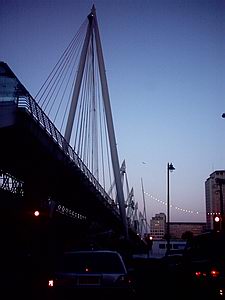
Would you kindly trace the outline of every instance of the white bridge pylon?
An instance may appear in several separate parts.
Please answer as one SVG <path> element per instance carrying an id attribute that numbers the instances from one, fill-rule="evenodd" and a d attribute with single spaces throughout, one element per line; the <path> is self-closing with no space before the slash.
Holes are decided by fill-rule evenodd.
<path id="1" fill-rule="evenodd" d="M 126 212 L 126 207 L 120 172 L 119 162 L 114 128 L 108 88 L 102 49 L 95 8 L 93 5 L 91 12 L 88 16 L 88 25 L 85 38 L 82 49 L 76 78 L 74 86 L 70 108 L 64 136 L 68 143 L 70 143 L 71 136 L 76 109 L 77 109 L 78 99 L 81 92 L 82 79 L 83 79 L 85 67 L 87 56 L 90 52 L 90 47 L 93 47 L 93 43 L 95 42 L 96 51 L 97 55 L 97 60 L 98 64 L 96 64 L 96 58 L 92 59 L 93 64 L 97 65 L 100 77 L 101 87 L 101 92 L 103 100 L 104 108 L 106 119 L 107 127 L 110 149 L 111 157 L 116 189 L 117 199 L 120 213 L 123 224 L 125 238 L 128 238 L 128 228 Z M 94 74 L 93 79 L 94 81 Z"/>
<path id="2" fill-rule="evenodd" d="M 126 166 L 125 161 L 124 159 L 120 168 L 120 176 L 124 192 L 125 200 L 125 207 L 127 220 L 129 224 L 130 225 L 136 228 L 139 223 L 138 218 L 138 204 L 139 203 L 135 202 L 134 195 L 134 190 L 132 186 L 131 190 L 129 187 L 128 178 L 126 170 Z M 110 188 L 107 193 L 111 196 L 113 189 L 115 185 L 115 180 L 110 187 Z M 119 204 L 117 197 L 114 203 L 114 205 L 118 206 Z"/>

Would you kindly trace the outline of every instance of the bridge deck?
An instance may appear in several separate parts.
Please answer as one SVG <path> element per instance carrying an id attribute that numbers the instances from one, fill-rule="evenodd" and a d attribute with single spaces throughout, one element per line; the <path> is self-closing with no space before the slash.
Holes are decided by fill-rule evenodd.
<path id="1" fill-rule="evenodd" d="M 51 203 L 49 213 L 51 217 L 63 214 L 69 218 L 71 217 L 86 224 L 88 230 L 95 228 L 96 232 L 114 232 L 119 238 L 123 233 L 123 223 L 117 207 L 113 206 L 112 201 L 109 196 L 84 164 L 52 123 L 5 63 L 0 63 L 0 85 L 2 89 L 0 97 L 0 135 L 2 143 L 0 149 L 0 169 L 4 172 L 8 173 L 17 178 L 24 183 L 24 201 L 26 209 L 31 209 L 36 207 L 45 208 Z M 137 244 L 142 243 L 135 230 L 129 226 L 129 234 L 131 238 Z M 8 79 L 10 84 L 6 85 Z"/>

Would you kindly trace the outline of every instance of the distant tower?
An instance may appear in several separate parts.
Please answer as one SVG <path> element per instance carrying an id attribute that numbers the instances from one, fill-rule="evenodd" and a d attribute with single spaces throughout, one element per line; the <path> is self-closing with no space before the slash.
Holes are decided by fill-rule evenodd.
<path id="1" fill-rule="evenodd" d="M 217 182 L 218 179 L 222 179 L 225 180 L 225 170 L 217 170 L 210 174 L 209 178 L 205 181 L 205 190 L 206 210 L 206 229 L 208 230 L 212 230 L 213 228 L 213 222 L 214 218 L 216 215 L 220 215 L 221 209 L 221 202 L 220 204 L 221 197 L 220 192 L 220 188 Z M 222 187 L 223 207 L 225 207 L 225 185 L 222 185 Z"/>
<path id="2" fill-rule="evenodd" d="M 165 213 L 158 213 L 160 214 L 156 214 L 154 218 L 153 216 L 152 219 L 150 221 L 150 234 L 153 238 L 154 239 L 163 239 L 165 235 L 166 231 L 166 217 Z"/>

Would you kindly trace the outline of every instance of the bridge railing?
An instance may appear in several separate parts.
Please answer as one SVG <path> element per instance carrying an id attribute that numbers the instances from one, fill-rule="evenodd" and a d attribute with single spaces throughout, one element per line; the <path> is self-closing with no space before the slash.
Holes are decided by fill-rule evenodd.
<path id="1" fill-rule="evenodd" d="M 47 132 L 63 151 L 66 156 L 77 166 L 95 187 L 105 200 L 104 204 L 111 208 L 115 216 L 119 218 L 120 216 L 118 208 L 112 205 L 113 201 L 98 181 L 79 157 L 72 147 L 68 143 L 63 136 L 37 103 L 30 94 L 26 96 L 19 96 L 17 99 L 17 107 L 20 109 L 25 109 L 27 113 L 29 113 L 35 121 L 37 121 L 40 126 Z"/>
<path id="2" fill-rule="evenodd" d="M 20 180 L 19 180 L 10 174 L 9 173 L 5 173 L 4 171 L 0 169 L 0 189 L 2 189 L 8 191 L 9 191 L 14 194 L 19 194 L 17 195 L 23 196 L 24 194 L 24 189 L 23 187 L 24 183 Z"/>

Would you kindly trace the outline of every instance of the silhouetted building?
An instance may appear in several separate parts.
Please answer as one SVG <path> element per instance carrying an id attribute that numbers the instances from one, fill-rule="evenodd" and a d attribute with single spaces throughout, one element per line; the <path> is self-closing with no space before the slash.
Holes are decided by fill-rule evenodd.
<path id="1" fill-rule="evenodd" d="M 208 230 L 212 230 L 213 228 L 213 221 L 215 216 L 217 215 L 219 216 L 221 212 L 221 202 L 220 204 L 221 198 L 220 187 L 217 181 L 218 179 L 221 180 L 225 180 L 225 170 L 217 170 L 210 174 L 209 178 L 205 181 L 205 190 L 206 210 L 206 229 Z M 223 203 L 223 207 L 225 207 L 225 185 L 223 184 L 221 185 L 222 191 Z"/>
<path id="2" fill-rule="evenodd" d="M 206 231 L 206 223 L 204 222 L 170 222 L 170 235 L 172 239 L 181 239 L 183 234 L 186 232 L 190 232 L 195 236 L 200 234 Z M 153 238 L 153 240 L 158 240 L 163 239 L 165 238 L 166 230 L 166 224 L 167 226 L 166 219 L 166 215 L 163 213 L 159 213 L 154 216 L 150 221 L 150 234 Z"/>
<path id="3" fill-rule="evenodd" d="M 165 213 L 158 213 L 160 214 L 156 214 L 154 218 L 153 216 L 152 219 L 150 221 L 150 234 L 153 238 L 154 239 L 160 239 L 164 238 L 166 231 L 166 217 Z"/>
<path id="4" fill-rule="evenodd" d="M 186 232 L 191 232 L 193 235 L 194 236 L 198 235 L 206 231 L 206 223 L 204 222 L 170 222 L 170 232 L 171 238 L 177 239 L 181 239 L 183 234 Z"/>

